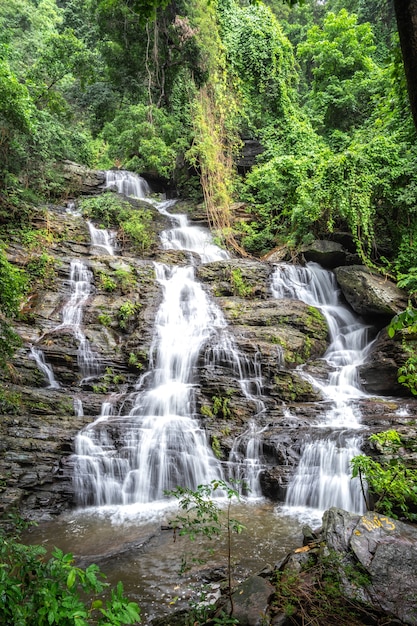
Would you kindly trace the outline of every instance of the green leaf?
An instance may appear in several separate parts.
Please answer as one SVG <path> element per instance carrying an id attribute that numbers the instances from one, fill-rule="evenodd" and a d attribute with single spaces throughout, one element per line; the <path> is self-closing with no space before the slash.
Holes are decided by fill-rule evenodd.
<path id="1" fill-rule="evenodd" d="M 68 575 L 67 580 L 67 585 L 68 589 L 72 589 L 75 583 L 76 579 L 76 571 L 75 569 L 71 569 Z"/>

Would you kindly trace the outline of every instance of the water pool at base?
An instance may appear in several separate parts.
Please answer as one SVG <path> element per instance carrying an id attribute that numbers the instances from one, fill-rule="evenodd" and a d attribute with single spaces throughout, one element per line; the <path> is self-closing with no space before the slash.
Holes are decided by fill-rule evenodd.
<path id="1" fill-rule="evenodd" d="M 26 542 L 43 545 L 50 553 L 55 546 L 74 555 L 77 565 L 86 566 L 93 562 L 98 564 L 111 586 L 122 580 L 126 596 L 140 604 L 143 624 L 150 624 L 153 618 L 167 615 L 200 599 L 205 591 L 212 592 L 220 586 L 209 587 L 209 571 L 227 566 L 227 543 L 226 532 L 221 537 L 210 540 L 191 542 L 188 537 L 174 537 L 172 530 L 166 528 L 177 509 L 145 510 L 133 507 L 101 507 L 72 513 L 34 527 L 24 537 Z M 232 541 L 233 576 L 236 582 L 277 563 L 291 550 L 302 545 L 302 521 L 284 514 L 270 502 L 257 501 L 237 504 L 232 507 L 231 516 L 244 524 L 245 530 L 239 535 L 233 534 Z M 191 567 L 190 571 L 180 574 L 184 558 Z M 202 560 L 197 566 L 193 559 Z"/>

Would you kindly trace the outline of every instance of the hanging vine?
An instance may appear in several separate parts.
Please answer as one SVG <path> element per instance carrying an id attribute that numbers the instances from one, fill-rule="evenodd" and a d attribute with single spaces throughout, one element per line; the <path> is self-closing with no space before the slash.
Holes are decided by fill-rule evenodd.
<path id="1" fill-rule="evenodd" d="M 216 92 L 216 87 L 212 85 L 206 85 L 199 92 L 194 104 L 193 124 L 194 128 L 194 143 L 188 153 L 189 160 L 200 172 L 200 177 L 207 214 L 209 225 L 219 238 L 223 240 L 227 247 L 233 250 L 243 257 L 249 255 L 240 245 L 233 234 L 233 219 L 232 210 L 235 170 L 233 157 L 238 145 L 237 139 L 227 131 L 224 109 L 219 105 L 219 96 Z M 217 90 L 222 88 L 217 84 Z"/>

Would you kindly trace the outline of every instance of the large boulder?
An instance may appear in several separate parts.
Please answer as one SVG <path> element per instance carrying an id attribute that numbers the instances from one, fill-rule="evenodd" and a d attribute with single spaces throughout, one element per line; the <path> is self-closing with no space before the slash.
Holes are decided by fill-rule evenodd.
<path id="1" fill-rule="evenodd" d="M 338 267 L 335 271 L 337 280 L 346 299 L 356 313 L 366 318 L 371 317 L 374 322 L 376 317 L 381 318 L 381 326 L 395 315 L 406 308 L 407 304 L 407 297 L 405 292 L 397 287 L 393 282 L 373 272 L 365 266 L 359 265 Z"/>
<path id="2" fill-rule="evenodd" d="M 403 624 L 417 625 L 417 528 L 372 512 L 362 516 L 349 513 L 340 509 L 332 508 L 323 515 L 323 539 L 331 553 L 335 555 L 344 594 L 352 600 L 359 600 L 400 620 Z"/>
<path id="3" fill-rule="evenodd" d="M 370 351 L 365 362 L 358 367 L 361 384 L 368 393 L 382 395 L 397 395 L 399 396 L 410 395 L 410 391 L 398 382 L 398 370 L 403 365 L 409 356 L 405 351 L 402 342 L 389 337 L 387 332 L 384 328 L 379 334 Z"/>
<path id="4" fill-rule="evenodd" d="M 323 240 L 316 240 L 300 249 L 305 260 L 315 262 L 328 269 L 332 269 L 338 266 L 345 265 L 349 254 L 347 250 L 338 242 Z"/>
<path id="5" fill-rule="evenodd" d="M 233 617 L 238 620 L 239 626 L 261 626 L 265 623 L 266 613 L 270 602 L 274 594 L 275 590 L 274 586 L 266 579 L 258 575 L 254 575 L 244 581 L 233 593 Z M 225 606 L 221 603 L 222 610 L 229 614 L 230 612 L 230 600 Z"/>

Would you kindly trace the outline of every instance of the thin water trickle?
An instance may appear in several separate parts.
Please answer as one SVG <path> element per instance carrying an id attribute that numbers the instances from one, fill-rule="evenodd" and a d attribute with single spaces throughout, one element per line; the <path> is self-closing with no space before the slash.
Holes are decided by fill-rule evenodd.
<path id="1" fill-rule="evenodd" d="M 73 402 L 74 414 L 79 417 L 85 416 L 84 415 L 84 410 L 82 400 L 78 397 L 74 397 Z"/>
<path id="2" fill-rule="evenodd" d="M 45 376 L 48 382 L 48 388 L 59 389 L 60 385 L 56 380 L 51 365 L 46 362 L 44 354 L 42 350 L 36 347 L 31 345 L 30 348 L 30 358 L 34 359 L 39 369 Z"/>
<path id="3" fill-rule="evenodd" d="M 350 460 L 360 452 L 361 435 L 357 432 L 361 427 L 361 415 L 350 401 L 366 395 L 360 388 L 357 372 L 358 366 L 363 363 L 370 346 L 370 329 L 342 303 L 338 286 L 334 274 L 311 262 L 305 267 L 278 265 L 273 277 L 272 292 L 275 298 L 294 298 L 319 308 L 325 316 L 329 330 L 330 344 L 324 356 L 330 371 L 327 381 L 320 381 L 310 374 L 303 374 L 322 394 L 331 404 L 332 409 L 323 411 L 322 419 L 316 426 L 322 428 L 324 432 L 311 435 L 311 440 L 304 443 L 298 468 L 288 488 L 286 505 L 304 514 L 308 508 L 316 510 L 318 520 L 324 510 L 332 506 L 337 506 L 353 512 L 363 512 L 364 504 L 358 480 L 351 480 Z M 331 435 L 324 433 L 330 429 Z"/>
<path id="4" fill-rule="evenodd" d="M 69 328 L 74 335 L 78 343 L 77 358 L 78 366 L 82 376 L 84 379 L 96 376 L 100 373 L 100 366 L 97 355 L 93 351 L 87 338 L 82 329 L 82 321 L 84 308 L 92 292 L 92 273 L 82 261 L 76 260 L 72 260 L 70 267 L 70 276 L 69 280 L 70 292 L 70 296 L 63 308 L 62 319 L 62 323 L 53 330 L 57 331 L 64 328 Z"/>

